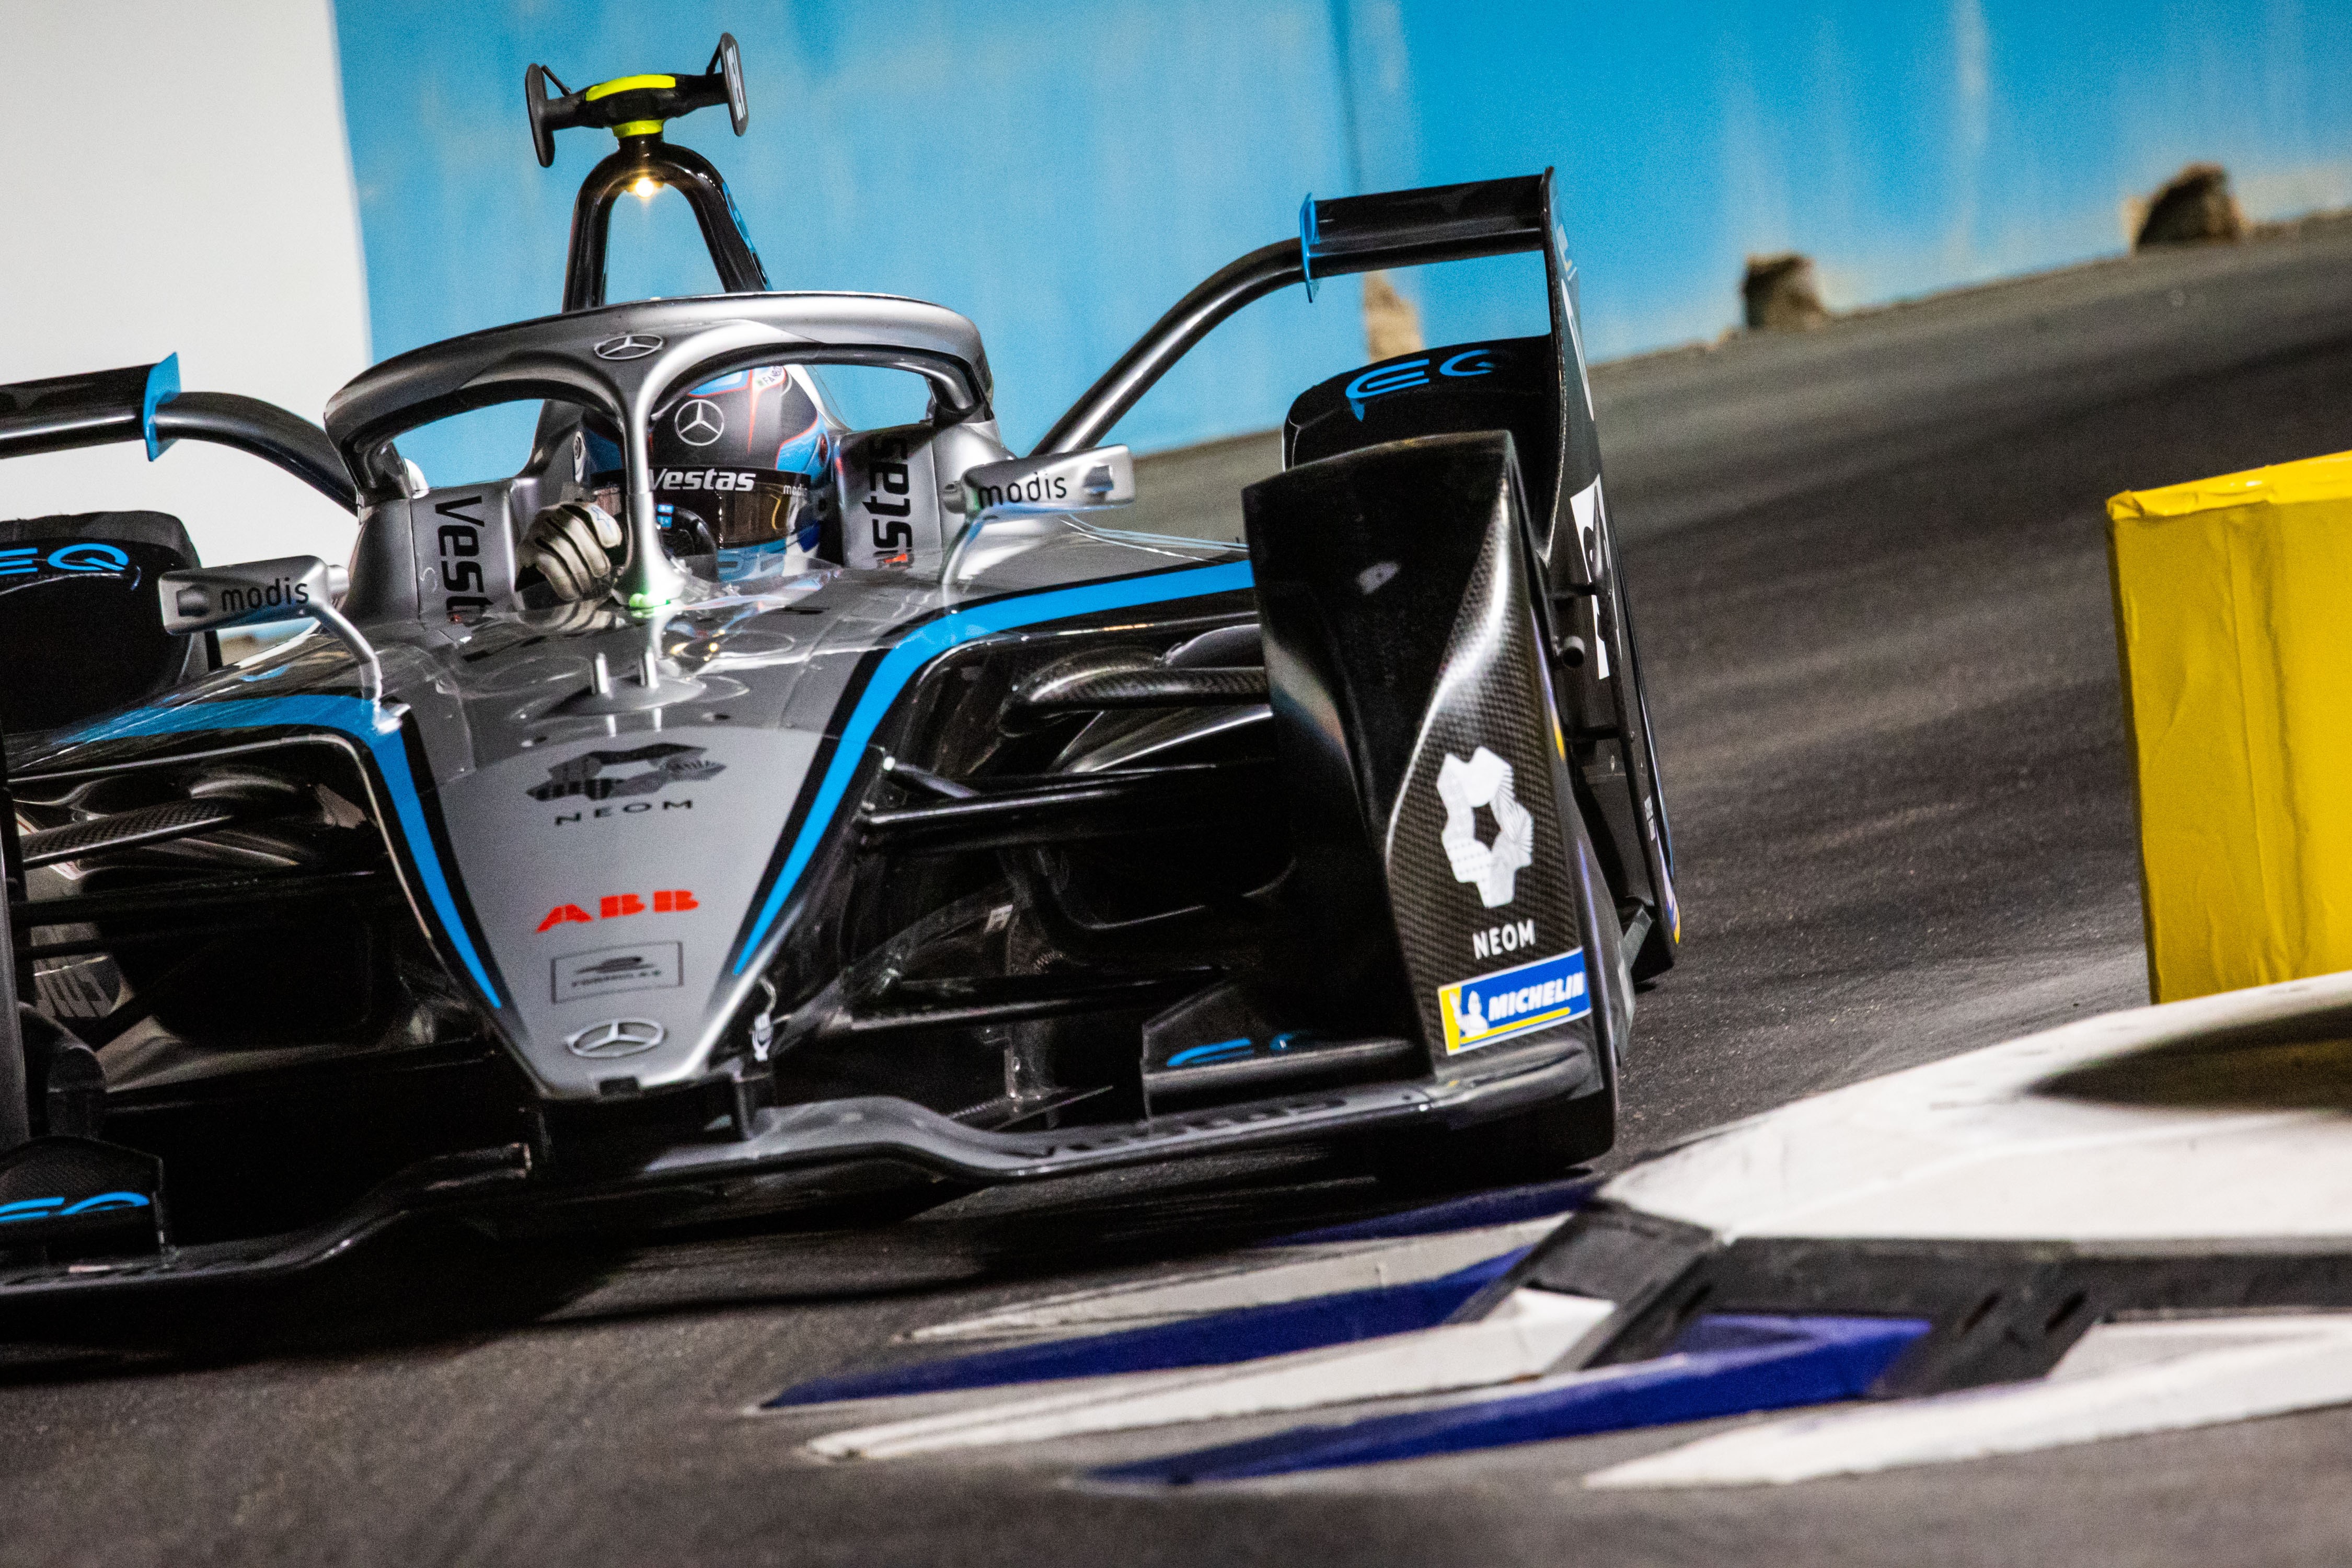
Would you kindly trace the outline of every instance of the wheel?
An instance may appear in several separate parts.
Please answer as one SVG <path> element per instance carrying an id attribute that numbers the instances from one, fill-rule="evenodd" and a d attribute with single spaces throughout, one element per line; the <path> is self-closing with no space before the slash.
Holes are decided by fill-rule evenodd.
<path id="1" fill-rule="evenodd" d="M 1618 689 L 1619 724 L 1649 892 L 1650 927 L 1630 960 L 1634 979 L 1648 980 L 1674 966 L 1680 942 L 1679 906 L 1673 884 L 1672 838 L 1642 671 L 1640 647 L 1613 533 L 1604 507 L 1600 516 L 1609 581 L 1609 601 L 1614 612 L 1622 674 Z"/>

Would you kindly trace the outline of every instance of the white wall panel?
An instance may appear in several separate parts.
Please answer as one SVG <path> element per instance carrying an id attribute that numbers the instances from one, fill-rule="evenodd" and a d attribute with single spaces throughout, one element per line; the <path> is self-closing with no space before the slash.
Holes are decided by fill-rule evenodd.
<path id="1" fill-rule="evenodd" d="M 254 0 L 194 5 L 183 0 L 0 0 L 0 32 L 10 79 L 35 95 L 34 136 L 10 162 L 5 183 L 6 244 L 0 244 L 0 383 L 152 362 L 178 351 L 186 388 L 248 394 L 318 419 L 327 395 L 370 362 L 366 292 L 330 0 Z M 307 552 L 341 560 L 353 535 L 350 517 L 304 486 L 254 458 L 183 441 L 151 466 L 140 447 L 118 446 L 0 463 L 0 517 L 141 507 L 173 511 L 185 520 L 208 562 Z"/>

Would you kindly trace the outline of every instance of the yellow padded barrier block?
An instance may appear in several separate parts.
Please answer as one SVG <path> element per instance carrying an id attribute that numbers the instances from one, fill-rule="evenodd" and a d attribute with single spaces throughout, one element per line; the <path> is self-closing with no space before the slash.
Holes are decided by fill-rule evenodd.
<path id="1" fill-rule="evenodd" d="M 2352 968 L 2352 452 L 2113 498 L 2108 504 L 2111 557 L 2126 710 L 2136 764 L 2151 993 L 2158 1003 Z"/>

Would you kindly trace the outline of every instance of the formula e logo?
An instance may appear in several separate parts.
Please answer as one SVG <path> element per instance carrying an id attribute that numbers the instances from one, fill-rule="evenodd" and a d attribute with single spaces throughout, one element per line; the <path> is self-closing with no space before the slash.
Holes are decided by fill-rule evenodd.
<path id="1" fill-rule="evenodd" d="M 129 554 L 113 545 L 91 542 L 76 542 L 53 548 L 42 558 L 37 546 L 21 546 L 0 549 L 0 575 L 31 575 L 45 565 L 52 571 L 80 574 L 120 573 L 131 569 Z"/>
<path id="2" fill-rule="evenodd" d="M 1423 356 L 1370 368 L 1350 381 L 1343 392 L 1351 411 L 1360 422 L 1366 404 L 1373 398 L 1432 384 L 1432 356 Z M 1457 379 L 1471 378 L 1491 374 L 1504 360 L 1500 352 L 1483 346 L 1458 351 L 1434 365 L 1437 376 Z"/>
<path id="3" fill-rule="evenodd" d="M 1516 875 L 1533 862 L 1533 817 L 1515 798 L 1512 766 L 1485 746 L 1478 746 L 1467 762 L 1447 752 L 1440 769 L 1435 788 L 1448 813 L 1440 837 L 1457 882 L 1475 885 L 1485 907 L 1492 909 L 1514 901 Z M 1481 840 L 1475 812 L 1487 808 L 1497 826 L 1492 844 Z"/>
<path id="4" fill-rule="evenodd" d="M 596 344 L 593 351 L 598 357 L 610 361 L 625 361 L 640 358 L 658 351 L 664 345 L 664 339 L 658 335 L 629 333 L 609 339 Z"/>
<path id="5" fill-rule="evenodd" d="M 636 1055 L 660 1047 L 666 1039 L 666 1028 L 657 1021 L 636 1018 L 617 1018 L 592 1026 L 565 1037 L 566 1048 L 578 1057 L 593 1059 L 608 1059 Z"/>
<path id="6" fill-rule="evenodd" d="M 551 766 L 548 780 L 526 792 L 534 799 L 547 801 L 576 796 L 600 802 L 616 796 L 656 794 L 669 784 L 703 781 L 724 770 L 724 764 L 703 761 L 704 748 L 670 743 L 658 743 L 625 752 L 595 751 Z"/>
<path id="7" fill-rule="evenodd" d="M 677 988 L 682 984 L 681 942 L 671 942 L 630 948 L 610 948 L 562 956 L 551 961 L 551 999 L 556 1003 L 580 1001 L 613 993 L 646 989 Z"/>
<path id="8" fill-rule="evenodd" d="M 718 405 L 707 399 L 694 398 L 685 405 L 675 417 L 674 429 L 679 437 L 690 446 L 707 446 L 718 440 L 726 428 L 724 414 Z"/>

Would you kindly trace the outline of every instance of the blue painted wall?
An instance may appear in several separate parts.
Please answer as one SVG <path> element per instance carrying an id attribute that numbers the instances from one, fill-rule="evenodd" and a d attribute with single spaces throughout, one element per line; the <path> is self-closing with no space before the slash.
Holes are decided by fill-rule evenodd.
<path id="1" fill-rule="evenodd" d="M 1831 305 L 1848 308 L 2119 252 L 2126 244 L 2120 209 L 2193 160 L 2222 162 L 2251 216 L 2261 220 L 2352 203 L 2351 5 L 2289 0 L 1756 0 L 1742 5 L 1447 6 L 1410 0 L 1400 8 L 1398 53 L 1411 64 L 1412 127 L 1365 169 L 1369 178 L 1448 181 L 1538 159 L 1559 165 L 1592 350 L 1604 357 L 1717 334 L 1738 320 L 1737 283 L 1746 255 L 1796 248 L 1815 256 Z M 1435 271 L 1424 275 L 1440 321 L 1476 322 L 1484 313 L 1475 296 Z"/>
<path id="2" fill-rule="evenodd" d="M 1872 302 L 2120 250 L 2120 204 L 2197 157 L 2225 162 L 2254 217 L 2352 202 L 2352 5 L 2276 0 L 2081 0 L 2063 7 L 2014 0 L 1780 0 L 1633 7 L 1403 0 L 688 0 L 681 3 L 343 0 L 338 27 L 378 354 L 554 308 L 575 184 L 612 143 L 600 133 L 567 132 L 551 172 L 530 158 L 520 97 L 526 63 L 545 61 L 574 86 L 626 71 L 699 68 L 722 28 L 743 44 L 752 129 L 740 142 L 708 110 L 677 129 L 725 169 L 776 284 L 908 292 L 961 309 L 988 335 L 1008 439 L 1023 447 L 1179 293 L 1237 253 L 1294 231 L 1300 196 L 1559 168 L 1594 353 L 1607 356 L 1716 334 L 1733 322 L 1743 256 L 1787 247 L 1815 255 L 1833 306 Z M 1341 285 L 1311 307 L 1293 294 L 1254 307 L 1131 415 L 1118 436 L 1146 448 L 1270 426 L 1297 389 L 1362 358 L 1357 290 Z M 1433 342 L 1539 326 L 1528 266 L 1503 261 L 1409 277 Z M 616 216 L 614 295 L 699 291 L 710 278 L 681 203 L 667 195 Z M 443 462 L 510 467 L 512 454 L 482 442 L 447 445 Z"/>

